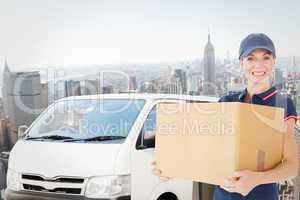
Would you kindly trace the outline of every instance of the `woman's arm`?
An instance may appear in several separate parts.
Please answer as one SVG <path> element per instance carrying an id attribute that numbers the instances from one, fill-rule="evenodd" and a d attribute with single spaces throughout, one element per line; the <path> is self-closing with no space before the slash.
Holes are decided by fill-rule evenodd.
<path id="1" fill-rule="evenodd" d="M 298 172 L 298 156 L 297 145 L 294 133 L 295 119 L 288 119 L 286 122 L 287 131 L 285 135 L 284 146 L 284 158 L 282 162 L 274 168 L 270 170 L 263 172 L 256 172 L 247 170 L 235 172 L 232 176 L 227 179 L 221 187 L 226 190 L 230 192 L 236 192 L 241 194 L 245 196 L 255 187 L 261 184 L 265 184 L 278 182 L 286 180 L 291 179 L 297 176 Z"/>
<path id="2" fill-rule="evenodd" d="M 260 172 L 258 173 L 259 179 L 258 177 L 259 184 L 264 184 L 282 181 L 294 178 L 297 176 L 298 172 L 298 154 L 297 145 L 294 132 L 295 120 L 296 119 L 291 118 L 286 121 L 287 133 L 285 134 L 284 147 L 284 158 L 281 164 L 280 164 L 273 169 L 269 170 L 265 172 Z"/>

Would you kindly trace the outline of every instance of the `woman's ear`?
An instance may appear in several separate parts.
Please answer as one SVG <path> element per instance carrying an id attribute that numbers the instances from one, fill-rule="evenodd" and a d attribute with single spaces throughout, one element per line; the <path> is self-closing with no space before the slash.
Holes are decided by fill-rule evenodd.
<path id="1" fill-rule="evenodd" d="M 243 59 L 239 59 L 241 60 L 239 61 L 240 63 L 241 68 L 243 65 Z"/>

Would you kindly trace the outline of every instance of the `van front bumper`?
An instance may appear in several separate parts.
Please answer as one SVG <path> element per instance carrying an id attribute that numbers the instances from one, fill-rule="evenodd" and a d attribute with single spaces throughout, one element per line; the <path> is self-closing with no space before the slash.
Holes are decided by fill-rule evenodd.
<path id="1" fill-rule="evenodd" d="M 88 198 L 84 196 L 78 195 L 71 195 L 59 194 L 43 193 L 33 192 L 21 191 L 17 192 L 7 189 L 5 191 L 5 199 L 8 200 L 130 200 L 130 196 L 118 197 L 120 198 L 112 199 L 96 199 Z"/>

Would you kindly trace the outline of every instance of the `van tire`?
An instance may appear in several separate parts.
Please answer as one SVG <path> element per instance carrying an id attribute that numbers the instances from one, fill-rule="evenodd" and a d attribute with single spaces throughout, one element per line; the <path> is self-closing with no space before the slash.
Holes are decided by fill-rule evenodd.
<path id="1" fill-rule="evenodd" d="M 5 189 L 6 187 L 6 174 L 5 165 L 3 161 L 1 159 L 0 162 L 0 178 L 1 176 L 0 181 L 0 190 Z M 1 193 L 0 195 L 1 197 Z"/>
<path id="2" fill-rule="evenodd" d="M 156 200 L 178 200 L 177 196 L 174 194 L 170 192 L 166 192 L 168 193 L 165 193 L 159 196 L 160 197 Z"/>

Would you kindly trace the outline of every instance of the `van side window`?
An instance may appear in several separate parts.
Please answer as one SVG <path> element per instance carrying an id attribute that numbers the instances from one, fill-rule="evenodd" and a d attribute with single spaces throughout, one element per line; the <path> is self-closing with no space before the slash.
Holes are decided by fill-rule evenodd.
<path id="1" fill-rule="evenodd" d="M 147 117 L 141 130 L 138 138 L 136 148 L 139 149 L 150 148 L 154 148 L 155 146 L 155 142 L 156 124 L 156 106 L 154 106 L 151 110 Z M 142 138 L 144 139 L 141 139 Z"/>

